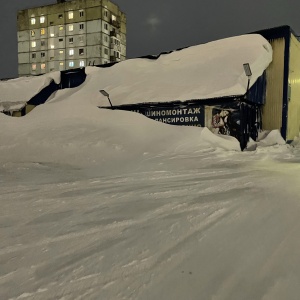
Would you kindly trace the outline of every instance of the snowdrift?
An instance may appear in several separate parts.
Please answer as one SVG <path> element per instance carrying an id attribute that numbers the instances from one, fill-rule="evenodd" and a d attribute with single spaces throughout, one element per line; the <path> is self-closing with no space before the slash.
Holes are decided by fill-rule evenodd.
<path id="1" fill-rule="evenodd" d="M 172 126 L 154 121 L 136 113 L 123 111 L 99 109 L 90 105 L 77 105 L 70 108 L 70 101 L 61 102 L 51 103 L 39 106 L 29 114 L 22 118 L 13 118 L 0 114 L 0 122 L 2 130 L 0 134 L 0 163 L 11 162 L 30 162 L 67 164 L 78 167 L 101 167 L 101 172 L 106 172 L 117 168 L 121 169 L 142 161 L 146 162 L 153 157 L 175 153 L 180 154 L 195 153 L 204 149 L 209 149 L 213 150 L 217 148 L 236 151 L 240 150 L 238 141 L 234 137 L 216 136 L 205 128 L 177 126 Z"/>
<path id="2" fill-rule="evenodd" d="M 10 110 L 12 111 L 21 109 L 31 98 L 38 94 L 41 90 L 49 85 L 53 79 L 58 85 L 60 82 L 60 72 L 56 72 L 52 72 L 41 76 L 36 76 L 22 77 L 5 81 L 0 81 L 0 111 L 6 111 Z"/>
<path id="3" fill-rule="evenodd" d="M 100 105 L 110 106 L 105 97 L 98 94 L 100 89 L 104 89 L 110 94 L 113 105 L 159 102 L 166 102 L 178 100 L 183 101 L 194 99 L 207 99 L 220 97 L 244 95 L 246 92 L 248 79 L 243 68 L 243 63 L 249 63 L 252 71 L 250 86 L 251 87 L 272 61 L 272 47 L 262 36 L 255 34 L 227 38 L 201 45 L 194 46 L 160 56 L 155 60 L 143 59 L 131 59 L 107 68 L 100 69 L 88 67 L 86 71 L 90 76 L 88 83 L 80 92 L 83 97 L 87 92 L 91 92 L 93 97 L 101 98 Z"/>
<path id="4" fill-rule="evenodd" d="M 253 34 L 231 38 L 191 47 L 165 55 L 161 55 L 157 60 L 141 59 L 128 60 L 108 68 L 87 67 L 86 71 L 88 75 L 85 82 L 79 87 L 57 91 L 45 104 L 37 107 L 29 114 L 22 118 L 11 118 L 1 114 L 0 119 L 1 130 L 0 137 L 0 162 L 16 161 L 21 162 L 53 162 L 78 166 L 102 166 L 104 171 L 131 164 L 135 159 L 146 162 L 153 157 L 175 152 L 182 154 L 217 148 L 236 151 L 240 150 L 239 142 L 235 138 L 228 136 L 215 135 L 206 128 L 198 128 L 179 126 L 172 126 L 154 121 L 136 113 L 121 111 L 109 111 L 97 107 L 107 104 L 107 100 L 99 93 L 99 89 L 105 89 L 110 93 L 113 104 L 118 105 L 127 103 L 152 102 L 210 98 L 220 96 L 244 94 L 247 81 L 243 68 L 243 63 L 248 62 L 252 70 L 252 84 L 261 74 L 272 60 L 272 50 L 270 45 L 262 36 Z M 20 105 L 39 91 L 53 79 L 59 82 L 59 73 L 52 73 L 39 77 L 21 78 L 0 83 L 1 103 L 9 103 L 9 105 Z"/>

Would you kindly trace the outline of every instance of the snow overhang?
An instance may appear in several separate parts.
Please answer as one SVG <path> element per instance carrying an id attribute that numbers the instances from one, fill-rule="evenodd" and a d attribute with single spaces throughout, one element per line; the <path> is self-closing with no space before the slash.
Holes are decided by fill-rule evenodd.
<path id="1" fill-rule="evenodd" d="M 143 58 L 130 59 L 107 68 L 87 67 L 86 72 L 89 78 L 89 84 L 82 88 L 83 94 L 85 88 L 89 89 L 93 87 L 106 90 L 109 94 L 114 105 L 145 103 L 153 103 L 179 101 L 187 101 L 193 99 L 199 99 L 224 98 L 244 95 L 247 90 L 248 79 L 242 64 L 249 63 L 252 73 L 250 87 L 256 82 L 257 78 L 261 76 L 272 60 L 272 48 L 268 41 L 259 34 L 249 34 L 215 41 L 205 44 L 190 47 L 167 54 L 161 55 L 155 60 Z M 101 100 L 100 106 L 107 106 L 107 99 L 100 94 Z"/>

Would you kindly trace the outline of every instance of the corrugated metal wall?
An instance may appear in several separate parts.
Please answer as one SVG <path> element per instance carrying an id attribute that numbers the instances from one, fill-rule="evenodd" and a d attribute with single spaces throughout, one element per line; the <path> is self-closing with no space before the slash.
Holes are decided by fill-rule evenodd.
<path id="1" fill-rule="evenodd" d="M 300 128 L 300 42 L 296 39 L 294 35 L 291 35 L 290 52 L 289 78 L 289 90 L 288 113 L 288 121 L 287 136 L 287 140 L 292 140 L 295 136 L 299 136 Z"/>
<path id="2" fill-rule="evenodd" d="M 267 69 L 266 74 L 267 85 L 266 83 L 266 103 L 263 108 L 262 113 L 262 126 L 263 130 L 270 130 L 277 129 L 281 130 L 282 124 L 283 98 L 284 74 L 284 62 L 285 40 L 284 38 L 278 38 L 280 39 L 268 40 L 272 46 L 273 50 L 273 58 L 272 62 Z"/>

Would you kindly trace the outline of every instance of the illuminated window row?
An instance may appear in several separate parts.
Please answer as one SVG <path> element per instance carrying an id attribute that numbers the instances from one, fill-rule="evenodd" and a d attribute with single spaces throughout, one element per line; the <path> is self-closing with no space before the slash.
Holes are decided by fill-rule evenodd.
<path id="1" fill-rule="evenodd" d="M 40 24 L 44 24 L 46 19 L 45 16 L 40 16 L 39 18 Z M 30 20 L 31 25 L 35 25 L 38 18 L 32 17 Z"/>
<path id="2" fill-rule="evenodd" d="M 84 55 L 84 49 L 82 48 L 80 48 L 78 53 L 80 54 L 78 55 Z M 69 55 L 72 56 L 74 55 L 74 49 L 70 49 L 69 51 Z"/>
<path id="3" fill-rule="evenodd" d="M 40 23 L 40 24 L 44 24 L 46 20 L 46 17 L 44 16 L 40 16 L 39 18 L 37 17 L 31 17 L 30 20 L 31 25 L 35 25 L 37 22 L 38 19 Z M 74 17 L 74 13 L 73 11 L 69 11 L 68 14 L 68 19 L 73 19 Z M 80 18 L 84 17 L 84 10 L 79 10 L 79 16 Z M 61 19 L 63 18 L 63 14 L 58 14 L 58 18 Z"/>
<path id="4" fill-rule="evenodd" d="M 34 48 L 36 48 L 37 44 L 36 41 L 32 41 L 31 43 L 31 47 Z M 79 50 L 79 55 L 84 55 L 84 50 L 85 49 L 81 48 Z M 74 49 L 70 49 L 69 51 L 69 55 L 72 56 L 74 55 Z M 50 49 L 55 49 L 55 47 L 52 43 L 50 46 Z M 45 41 L 41 41 L 41 46 L 45 46 Z M 63 50 L 60 50 L 59 53 L 62 54 L 63 52 Z"/>
<path id="5" fill-rule="evenodd" d="M 85 61 L 81 60 L 80 62 L 79 60 L 79 65 L 80 67 L 84 67 L 85 65 Z M 74 61 L 69 61 L 69 67 L 74 67 L 75 65 Z M 63 66 L 63 63 L 60 63 L 61 66 Z"/>
<path id="6" fill-rule="evenodd" d="M 40 30 L 40 34 L 43 35 L 47 34 L 46 33 L 46 29 L 45 28 L 41 28 Z M 30 33 L 31 37 L 34 37 L 36 34 L 37 33 L 33 30 L 31 30 Z"/>
<path id="7" fill-rule="evenodd" d="M 74 24 L 69 24 L 68 26 L 68 30 L 71 31 L 75 30 L 74 29 Z M 83 30 L 84 28 L 84 23 L 80 23 L 79 26 L 79 30 Z"/>
<path id="8" fill-rule="evenodd" d="M 69 11 L 68 14 L 68 19 L 73 19 L 74 17 L 74 12 L 73 11 Z M 79 17 L 84 17 L 84 10 L 79 10 Z"/>
<path id="9" fill-rule="evenodd" d="M 46 65 L 47 64 L 43 63 L 40 65 L 41 69 L 41 70 L 45 70 L 46 69 Z M 37 67 L 37 64 L 32 64 L 31 68 L 32 66 L 32 71 L 36 71 Z"/>
<path id="10" fill-rule="evenodd" d="M 34 63 L 34 64 L 31 65 L 32 71 L 36 71 L 38 65 Z M 41 70 L 45 70 L 46 68 L 46 63 L 41 63 L 40 66 Z M 81 60 L 80 62 L 79 60 L 79 65 L 80 67 L 84 67 L 85 65 L 85 61 Z M 74 61 L 69 61 L 68 66 L 70 67 L 74 67 L 75 65 Z M 64 62 L 59 62 L 59 64 L 62 68 L 64 66 Z"/>
<path id="11" fill-rule="evenodd" d="M 75 38 L 72 37 L 68 38 L 68 40 L 69 44 L 73 44 L 74 40 L 74 39 Z M 79 42 L 82 43 L 84 42 L 84 36 L 79 36 L 78 39 Z M 61 37 L 59 38 L 58 39 L 58 40 L 60 43 L 64 41 L 64 39 L 65 38 Z M 32 45 L 36 44 L 36 41 L 32 41 L 31 45 L 32 43 Z M 43 41 L 45 40 L 41 41 L 41 42 L 45 42 Z"/>
<path id="12" fill-rule="evenodd" d="M 36 48 L 37 44 L 37 42 L 36 41 L 32 41 L 31 43 L 31 47 L 34 48 Z M 40 42 L 41 46 L 41 47 L 45 47 L 46 46 L 46 42 L 44 40 Z M 52 43 L 50 46 L 50 49 L 54 49 L 55 47 Z"/>
<path id="13" fill-rule="evenodd" d="M 68 30 L 70 31 L 74 31 L 74 26 L 73 24 L 69 24 L 68 26 Z M 44 35 L 46 34 L 46 30 L 45 28 L 41 28 L 40 31 L 40 35 Z M 36 33 L 36 31 L 34 30 L 30 30 L 30 33 L 31 37 L 35 37 Z M 79 30 L 83 30 L 84 29 L 84 25 L 85 24 L 81 23 L 79 25 Z M 59 26 L 59 30 L 61 31 L 64 30 L 64 26 Z M 53 37 L 55 36 L 54 33 L 50 33 L 50 36 Z"/>

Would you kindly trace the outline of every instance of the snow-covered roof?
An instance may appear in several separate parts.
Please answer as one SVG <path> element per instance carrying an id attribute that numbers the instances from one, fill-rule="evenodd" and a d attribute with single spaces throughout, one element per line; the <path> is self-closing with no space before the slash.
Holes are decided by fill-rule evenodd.
<path id="1" fill-rule="evenodd" d="M 114 105 L 156 102 L 165 102 L 177 100 L 184 101 L 194 99 L 207 99 L 220 97 L 244 95 L 246 92 L 248 79 L 243 68 L 243 63 L 249 63 L 252 71 L 250 86 L 260 77 L 272 60 L 272 48 L 268 41 L 259 34 L 249 34 L 215 41 L 205 44 L 190 47 L 162 55 L 155 60 L 144 58 L 130 59 L 108 68 L 87 67 L 86 71 L 90 78 L 86 85 L 80 90 L 84 94 L 94 89 L 97 94 L 101 88 L 108 92 Z M 102 105 L 107 105 L 108 101 L 102 96 Z"/>
<path id="2" fill-rule="evenodd" d="M 53 72 L 40 76 L 36 76 L 22 77 L 5 81 L 0 81 L 0 111 L 5 111 L 9 110 L 11 111 L 18 110 L 23 107 L 31 98 L 37 94 L 44 88 L 49 85 L 53 79 L 56 83 L 60 83 L 60 72 Z"/>
<path id="3" fill-rule="evenodd" d="M 247 88 L 248 79 L 243 68 L 243 63 L 249 63 L 252 71 L 250 86 L 251 87 L 272 61 L 272 48 L 266 39 L 257 34 L 249 34 L 215 41 L 205 44 L 193 46 L 166 54 L 161 55 L 156 59 L 139 58 L 127 60 L 107 68 L 86 67 L 87 78 L 85 83 L 78 89 L 73 90 L 83 102 L 88 96 L 97 106 L 109 106 L 107 99 L 99 93 L 100 88 L 106 90 L 110 95 L 113 105 L 159 102 L 182 101 L 244 95 Z M 58 83 L 60 79 L 60 72 L 53 72 L 37 77 L 26 77 L 0 82 L 0 111 L 20 109 L 34 96 L 54 79 Z"/>

